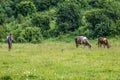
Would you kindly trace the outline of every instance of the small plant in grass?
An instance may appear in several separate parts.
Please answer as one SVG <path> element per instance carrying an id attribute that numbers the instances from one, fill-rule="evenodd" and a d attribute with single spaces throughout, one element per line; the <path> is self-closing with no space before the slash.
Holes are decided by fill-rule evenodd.
<path id="1" fill-rule="evenodd" d="M 21 80 L 24 79 L 26 80 L 33 79 L 37 78 L 37 76 L 33 75 L 32 72 L 28 71 L 25 71 L 23 77 L 22 75 Z"/>
<path id="2" fill-rule="evenodd" d="M 4 77 L 3 75 L 0 79 L 1 80 L 13 80 L 10 76 L 6 75 Z"/>

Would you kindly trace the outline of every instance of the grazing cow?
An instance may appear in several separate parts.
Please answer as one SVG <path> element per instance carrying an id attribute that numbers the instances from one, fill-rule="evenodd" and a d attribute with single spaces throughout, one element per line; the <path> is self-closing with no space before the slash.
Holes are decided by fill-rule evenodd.
<path id="1" fill-rule="evenodd" d="M 82 36 L 79 36 L 75 37 L 75 39 L 76 46 L 77 48 L 80 43 L 80 45 L 83 44 L 85 46 L 89 46 L 87 47 L 91 48 L 91 45 L 88 40 L 87 37 Z"/>
<path id="2" fill-rule="evenodd" d="M 107 46 L 107 48 L 110 48 L 110 46 L 108 42 L 107 38 L 99 37 L 98 40 L 98 47 L 101 47 L 103 44 L 104 47 Z"/>

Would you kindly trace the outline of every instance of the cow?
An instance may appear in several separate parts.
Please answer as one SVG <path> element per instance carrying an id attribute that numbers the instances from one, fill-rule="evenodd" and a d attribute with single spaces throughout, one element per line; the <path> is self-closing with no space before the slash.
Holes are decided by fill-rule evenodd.
<path id="1" fill-rule="evenodd" d="M 76 36 L 75 39 L 76 48 L 80 45 L 78 44 L 82 45 L 87 46 L 90 48 L 92 47 L 88 40 L 88 38 L 84 36 Z"/>
<path id="2" fill-rule="evenodd" d="M 99 37 L 98 40 L 98 47 L 101 47 L 103 45 L 105 49 L 105 45 L 107 48 L 110 48 L 109 42 L 108 42 L 107 38 L 101 37 Z"/>

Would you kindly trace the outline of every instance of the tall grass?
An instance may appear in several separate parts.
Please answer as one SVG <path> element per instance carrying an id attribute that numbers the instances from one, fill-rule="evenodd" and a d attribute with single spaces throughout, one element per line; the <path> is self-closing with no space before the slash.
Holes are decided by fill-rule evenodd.
<path id="1" fill-rule="evenodd" d="M 30 43 L 24 44 L 13 44 L 13 47 L 11 51 L 8 51 L 7 44 L 0 44 L 0 80 L 120 80 L 120 45 L 119 41 L 113 39 L 110 42 L 112 46 L 110 49 L 104 48 L 98 48 L 96 44 L 96 41 L 90 41 L 92 44 L 92 49 L 90 49 L 87 47 L 79 46 L 77 49 L 73 41 L 69 42 L 62 42 L 56 41 L 58 42 L 47 41 L 49 42 L 46 41 L 40 44 L 28 44 Z"/>

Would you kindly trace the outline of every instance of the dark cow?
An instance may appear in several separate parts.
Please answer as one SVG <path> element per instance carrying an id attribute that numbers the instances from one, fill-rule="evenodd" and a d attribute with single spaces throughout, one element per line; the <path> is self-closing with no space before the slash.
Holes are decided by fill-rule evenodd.
<path id="1" fill-rule="evenodd" d="M 110 46 L 108 42 L 107 38 L 99 37 L 98 40 L 98 47 L 101 47 L 103 44 L 104 47 L 107 46 L 107 48 L 110 48 Z"/>
<path id="2" fill-rule="evenodd" d="M 75 37 L 75 39 L 76 46 L 77 48 L 80 43 L 80 45 L 83 44 L 85 46 L 89 46 L 87 47 L 91 48 L 91 45 L 88 40 L 87 37 L 82 36 L 79 36 Z"/>

